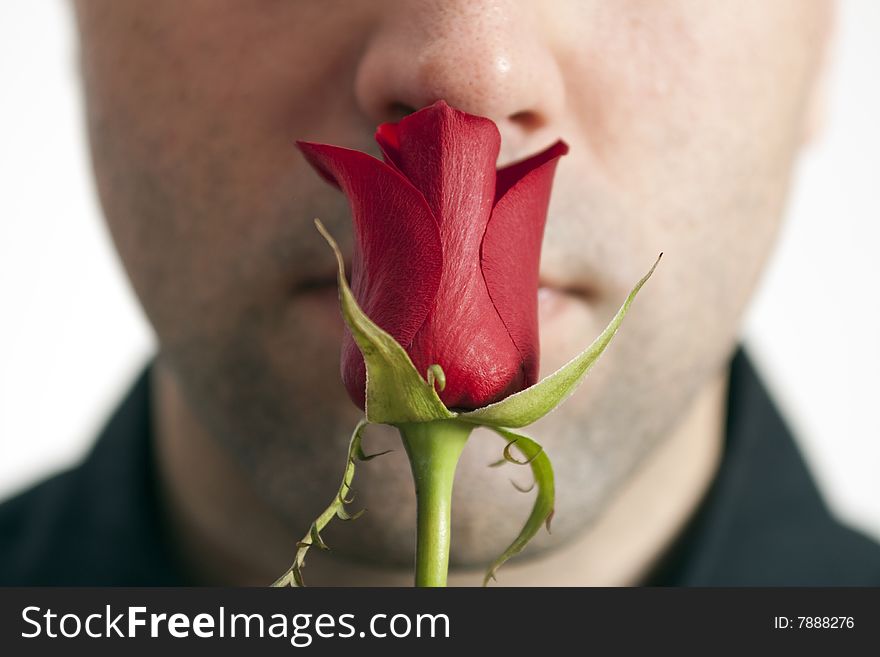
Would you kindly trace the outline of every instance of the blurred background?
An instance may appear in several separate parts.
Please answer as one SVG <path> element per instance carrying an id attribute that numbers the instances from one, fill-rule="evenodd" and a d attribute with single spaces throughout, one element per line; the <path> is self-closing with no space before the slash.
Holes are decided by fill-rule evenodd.
<path id="1" fill-rule="evenodd" d="M 62 0 L 4 0 L 0 5 L 0 365 L 0 499 L 83 456 L 108 415 L 156 345 L 126 281 L 101 220 L 90 172 L 78 85 L 74 28 L 67 3 Z M 802 156 L 779 244 L 745 322 L 742 335 L 773 395 L 795 433 L 829 504 L 842 517 L 880 540 L 880 248 L 880 0 L 841 0 L 829 79 L 826 125 L 818 140 Z"/>

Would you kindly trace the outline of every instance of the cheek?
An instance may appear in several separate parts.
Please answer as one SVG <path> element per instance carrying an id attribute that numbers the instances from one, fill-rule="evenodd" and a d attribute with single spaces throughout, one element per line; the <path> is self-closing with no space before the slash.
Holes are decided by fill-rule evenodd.
<path id="1" fill-rule="evenodd" d="M 816 62 L 816 49 L 809 43 L 818 36 L 816 26 L 801 26 L 798 13 L 785 2 L 696 4 L 680 2 L 647 4 L 624 3 L 601 23 L 605 30 L 584 46 L 574 73 L 578 80 L 574 97 L 593 156 L 611 181 L 643 195 L 662 193 L 670 182 L 718 193 L 734 186 L 734 182 L 780 169 L 780 162 L 789 158 L 801 134 L 805 98 Z"/>
<path id="2" fill-rule="evenodd" d="M 321 215 L 332 230 L 346 211 L 345 201 L 313 176 L 293 146 L 293 140 L 323 132 L 370 135 L 340 118 L 354 115 L 340 89 L 347 81 L 336 73 L 355 52 L 362 17 L 351 9 L 340 23 L 337 7 L 310 1 L 265 3 L 261 12 L 246 3 L 228 1 L 179 3 L 159 0 L 148 5 L 118 2 L 98 11 L 92 2 L 79 6 L 83 66 L 92 150 L 101 199 L 113 235 L 140 298 L 162 338 L 182 339 L 210 327 L 232 325 L 238 315 L 260 306 L 281 305 L 297 277 L 324 270 L 331 264 L 310 220 Z M 321 58 L 314 57 L 315 43 L 323 43 Z M 335 230 L 345 245 L 345 231 Z"/>
<path id="3" fill-rule="evenodd" d="M 821 32 L 820 11 L 803 11 L 802 3 L 621 3 L 605 11 L 569 70 L 581 146 L 589 155 L 585 166 L 598 182 L 604 210 L 615 218 L 605 228 L 626 242 L 630 252 L 627 258 L 649 263 L 660 250 L 669 254 L 663 266 L 685 289 L 701 289 L 701 300 L 725 298 L 724 323 L 742 307 L 777 232 L 792 166 L 802 133 L 804 110 L 817 64 L 816 42 Z"/>

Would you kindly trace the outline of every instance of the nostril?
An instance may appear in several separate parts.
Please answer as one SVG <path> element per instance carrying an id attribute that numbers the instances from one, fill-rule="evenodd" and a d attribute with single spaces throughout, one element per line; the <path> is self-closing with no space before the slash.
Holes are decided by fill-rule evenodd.
<path id="1" fill-rule="evenodd" d="M 396 102 L 389 103 L 387 110 L 388 122 L 396 122 L 417 110 L 404 103 L 394 101 Z"/>
<path id="2" fill-rule="evenodd" d="M 535 130 L 541 128 L 546 123 L 539 113 L 526 110 L 524 111 L 520 111 L 510 115 L 509 120 L 513 123 L 527 130 Z"/>
<path id="3" fill-rule="evenodd" d="M 508 120 L 512 123 L 527 131 L 533 131 L 544 126 L 546 122 L 540 113 L 528 110 L 523 110 L 510 115 Z M 405 103 L 395 101 L 388 104 L 386 110 L 386 121 L 391 122 L 396 122 L 418 110 L 417 109 Z"/>

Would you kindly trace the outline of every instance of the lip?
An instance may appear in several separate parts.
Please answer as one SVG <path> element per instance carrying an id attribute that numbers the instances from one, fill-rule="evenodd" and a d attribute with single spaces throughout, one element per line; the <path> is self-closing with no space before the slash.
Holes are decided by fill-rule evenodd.
<path id="1" fill-rule="evenodd" d="M 337 289 L 337 271 L 335 267 L 334 269 L 316 276 L 305 278 L 296 283 L 293 289 L 294 294 L 307 294 L 324 292 L 328 288 Z M 346 260 L 345 264 L 346 280 L 351 287 L 351 263 Z"/>
<path id="2" fill-rule="evenodd" d="M 587 284 L 570 282 L 549 272 L 539 272 L 538 291 L 539 298 L 561 296 L 576 299 L 583 302 L 592 303 L 596 300 L 597 292 L 595 288 Z M 337 269 L 335 266 L 314 276 L 300 280 L 295 286 L 293 291 L 297 294 L 306 294 L 326 291 L 327 287 L 337 288 Z M 351 287 L 352 258 L 344 256 L 343 261 L 347 282 Z"/>
<path id="3" fill-rule="evenodd" d="M 335 278 L 312 278 L 306 279 L 297 283 L 294 289 L 295 293 L 304 294 L 323 291 L 332 286 L 335 286 L 337 280 Z"/>
<path id="4" fill-rule="evenodd" d="M 542 285 L 537 290 L 539 318 L 543 321 L 550 320 L 574 311 L 578 308 L 583 308 L 589 301 L 583 292 Z"/>
<path id="5" fill-rule="evenodd" d="M 596 297 L 596 292 L 591 286 L 576 284 L 560 284 L 540 278 L 538 290 L 539 298 L 543 295 L 560 295 L 569 297 L 573 297 L 585 302 L 592 302 Z"/>
<path id="6" fill-rule="evenodd" d="M 564 286 L 549 284 L 544 281 L 539 281 L 538 292 L 538 298 L 549 300 L 559 297 L 565 297 L 574 298 L 588 303 L 595 298 L 595 292 L 587 286 Z M 305 294 L 326 291 L 327 288 L 337 288 L 337 280 L 335 272 L 333 274 L 309 278 L 301 281 L 295 286 L 295 292 Z M 351 286 L 351 280 L 349 272 L 350 268 L 346 265 L 347 281 Z"/>
<path id="7" fill-rule="evenodd" d="M 584 313 L 589 313 L 592 306 L 589 294 L 586 290 L 540 285 L 537 291 L 537 304 L 538 320 L 544 331 L 549 330 L 551 326 L 564 326 L 568 327 L 579 326 L 583 321 Z M 325 322 L 329 325 L 336 325 L 340 322 L 339 296 L 336 277 L 316 277 L 301 282 L 295 289 L 296 297 L 313 313 L 316 320 Z"/>

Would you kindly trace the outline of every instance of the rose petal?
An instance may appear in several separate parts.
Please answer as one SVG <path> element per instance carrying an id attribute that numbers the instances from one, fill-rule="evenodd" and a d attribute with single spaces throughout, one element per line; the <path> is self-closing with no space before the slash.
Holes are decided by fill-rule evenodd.
<path id="1" fill-rule="evenodd" d="M 569 151 L 567 144 L 559 140 L 546 149 L 532 156 L 498 169 L 496 182 L 495 203 L 517 182 L 528 173 L 550 160 L 565 154 Z"/>
<path id="2" fill-rule="evenodd" d="M 352 291 L 360 307 L 373 322 L 391 335 L 406 348 L 424 322 L 435 301 L 443 270 L 443 250 L 437 223 L 422 194 L 396 170 L 370 155 L 350 149 L 298 140 L 297 144 L 309 162 L 329 181 L 340 188 L 348 197 L 354 221 L 355 245 L 352 262 Z M 363 357 L 347 329 L 343 345 L 342 367 L 344 381 L 353 400 L 363 408 L 366 377 Z"/>
<path id="3" fill-rule="evenodd" d="M 533 423 L 560 405 L 581 383 L 594 364 L 614 337 L 637 294 L 653 273 L 660 261 L 661 253 L 647 274 L 641 278 L 629 294 L 623 304 L 601 334 L 584 350 L 556 371 L 535 384 L 487 406 L 459 415 L 460 419 L 487 426 L 511 428 L 523 427 Z"/>
<path id="4" fill-rule="evenodd" d="M 559 141 L 543 152 L 506 169 L 504 185 L 510 185 L 495 206 L 482 241 L 481 254 L 482 273 L 492 302 L 522 358 L 526 386 L 537 381 L 539 361 L 539 342 L 537 314 L 537 292 L 542 241 L 553 178 L 558 158 L 569 150 L 564 142 Z"/>
<path id="5" fill-rule="evenodd" d="M 471 115 L 451 107 L 443 99 L 409 115 L 395 123 L 381 124 L 375 135 L 387 161 L 404 174 L 425 197 L 434 214 L 443 233 L 460 225 L 488 219 L 494 201 L 496 164 L 500 146 L 500 135 L 495 124 L 488 118 Z M 447 258 L 455 258 L 456 254 L 447 254 Z"/>
<path id="6" fill-rule="evenodd" d="M 379 145 L 386 163 L 403 173 L 400 167 L 400 148 L 397 123 L 383 123 L 377 129 L 375 135 L 375 139 Z"/>

